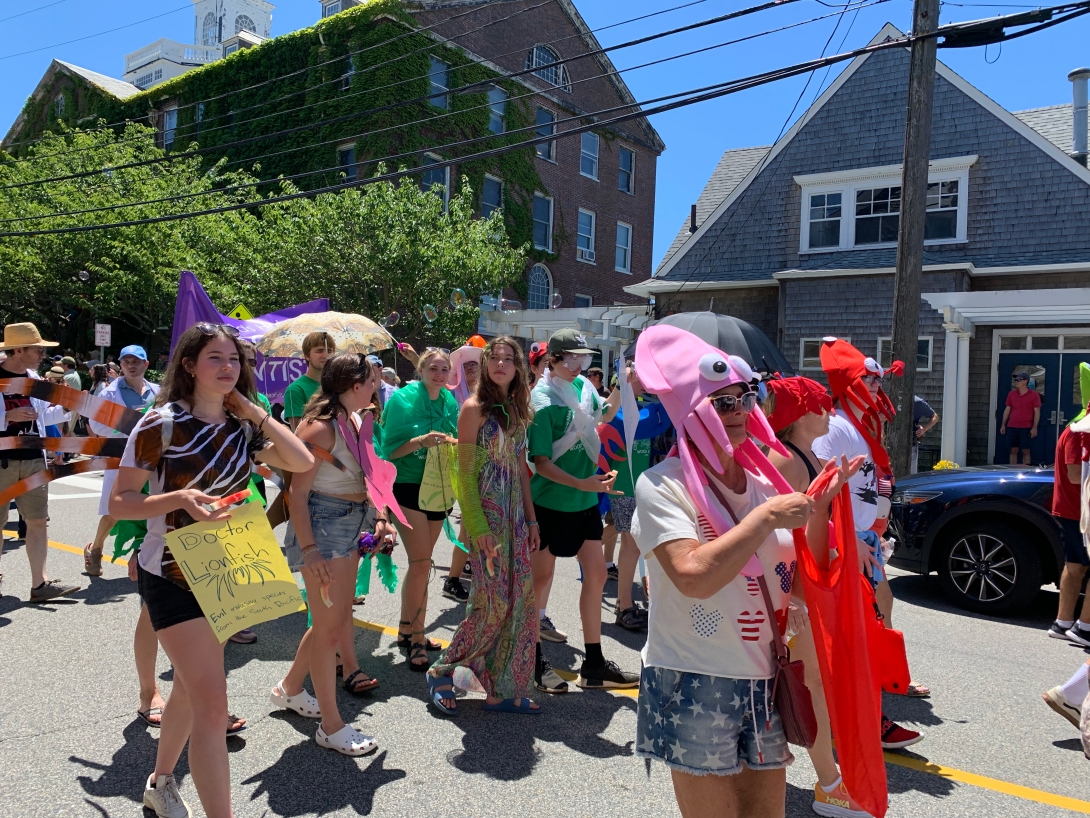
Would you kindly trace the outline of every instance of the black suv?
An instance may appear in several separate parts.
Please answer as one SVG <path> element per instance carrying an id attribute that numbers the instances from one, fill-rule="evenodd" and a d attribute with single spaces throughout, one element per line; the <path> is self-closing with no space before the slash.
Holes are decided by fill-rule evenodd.
<path id="1" fill-rule="evenodd" d="M 1043 584 L 1058 582 L 1064 559 L 1061 530 L 1051 513 L 1054 470 L 1045 467 L 987 466 L 927 472 L 898 480 L 893 496 L 889 535 L 897 539 L 890 565 L 924 575 L 936 571 L 945 594 L 958 606 L 980 613 L 997 615 L 1008 613 L 1029 604 Z"/>

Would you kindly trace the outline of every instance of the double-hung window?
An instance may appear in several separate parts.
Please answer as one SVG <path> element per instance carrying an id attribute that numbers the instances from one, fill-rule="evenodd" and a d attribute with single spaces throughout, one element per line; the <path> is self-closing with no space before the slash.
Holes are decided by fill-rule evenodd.
<path id="1" fill-rule="evenodd" d="M 553 204 L 552 198 L 535 192 L 533 204 L 533 238 L 535 248 L 552 252 Z"/>
<path id="2" fill-rule="evenodd" d="M 595 263 L 595 227 L 596 217 L 594 212 L 580 208 L 578 212 L 576 258 L 580 261 L 587 263 Z"/>
<path id="3" fill-rule="evenodd" d="M 626 148 L 620 148 L 619 153 L 619 168 L 618 189 L 624 193 L 634 194 L 634 172 L 635 152 Z"/>
<path id="4" fill-rule="evenodd" d="M 163 110 L 163 123 L 162 132 L 163 148 L 168 150 L 173 146 L 175 139 L 178 120 L 178 108 L 174 107 Z"/>
<path id="5" fill-rule="evenodd" d="M 590 132 L 585 132 L 581 136 L 580 174 L 597 181 L 598 177 L 598 168 L 600 139 L 598 135 Z"/>
<path id="6" fill-rule="evenodd" d="M 932 336 L 920 336 L 918 339 L 916 365 L 916 371 L 932 371 Z M 888 368 L 892 361 L 892 337 L 879 337 L 878 342 L 878 362 L 883 368 Z"/>
<path id="7" fill-rule="evenodd" d="M 444 109 L 449 109 L 449 66 L 445 63 L 432 56 L 430 62 L 429 81 L 430 79 L 429 102 L 436 107 Z"/>
<path id="8" fill-rule="evenodd" d="M 505 122 L 507 98 L 507 93 L 501 88 L 493 86 L 488 92 L 489 112 L 489 130 L 495 134 L 502 134 L 505 130 Z"/>
<path id="9" fill-rule="evenodd" d="M 536 112 L 536 133 L 538 137 L 552 136 L 555 132 L 555 114 L 547 109 L 539 107 Z M 537 156 L 548 161 L 555 161 L 555 140 L 536 144 L 536 150 Z"/>
<path id="10" fill-rule="evenodd" d="M 358 168 L 356 162 L 356 149 L 354 143 L 349 143 L 338 147 L 338 164 L 347 181 L 355 181 L 358 177 Z"/>
<path id="11" fill-rule="evenodd" d="M 902 208 L 901 167 L 897 165 L 794 177 L 801 188 L 802 208 L 800 231 L 800 251 L 806 253 L 896 246 Z M 967 238 L 967 192 L 970 168 L 977 160 L 976 156 L 933 160 L 930 164 L 926 206 L 925 241 L 930 245 L 966 242 Z"/>
<path id="12" fill-rule="evenodd" d="M 442 161 L 441 157 L 431 154 L 426 154 L 423 161 L 424 169 L 421 180 L 421 189 L 426 192 L 434 192 L 442 198 L 444 210 L 448 204 L 449 186 L 449 166 L 430 167 Z"/>
<path id="13" fill-rule="evenodd" d="M 486 175 L 483 182 L 482 193 L 481 212 L 483 217 L 488 218 L 493 212 L 502 208 L 503 194 L 503 184 L 501 180 L 490 175 Z"/>
<path id="14" fill-rule="evenodd" d="M 619 221 L 617 224 L 616 243 L 615 262 L 615 271 L 627 273 L 631 273 L 632 227 L 628 224 Z"/>
<path id="15" fill-rule="evenodd" d="M 802 370 L 821 370 L 820 354 L 820 350 L 824 340 L 820 338 L 804 338 L 800 340 L 800 361 L 799 368 Z M 841 339 L 850 344 L 851 342 L 851 337 Z"/>

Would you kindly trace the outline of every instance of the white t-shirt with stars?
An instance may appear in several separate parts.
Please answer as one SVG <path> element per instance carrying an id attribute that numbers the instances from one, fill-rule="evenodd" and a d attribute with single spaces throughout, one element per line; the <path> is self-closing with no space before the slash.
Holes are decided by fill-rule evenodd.
<path id="1" fill-rule="evenodd" d="M 770 679 L 773 674 L 771 655 L 772 623 L 785 620 L 795 566 L 793 538 L 788 530 L 776 529 L 757 550 L 776 613 L 775 619 L 766 612 L 758 581 L 740 574 L 709 599 L 688 598 L 679 591 L 652 553 L 661 544 L 681 539 L 695 540 L 702 544 L 716 539 L 715 531 L 694 504 L 684 483 L 681 461 L 674 456 L 646 471 L 639 479 L 635 490 L 636 506 L 631 532 L 647 564 L 651 589 L 648 638 L 641 655 L 645 666 L 738 679 Z M 778 492 L 763 478 L 747 473 L 746 491 L 740 495 L 719 486 L 739 519 Z M 730 516 L 709 493 L 709 500 L 728 521 Z"/>

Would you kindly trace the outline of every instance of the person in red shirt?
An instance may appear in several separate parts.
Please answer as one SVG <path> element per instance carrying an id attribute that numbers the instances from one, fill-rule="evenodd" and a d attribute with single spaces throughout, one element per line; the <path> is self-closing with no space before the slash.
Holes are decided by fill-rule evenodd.
<path id="1" fill-rule="evenodd" d="M 1087 460 L 1090 435 L 1075 432 L 1066 427 L 1058 438 L 1055 455 L 1055 470 L 1052 511 L 1063 532 L 1065 564 L 1059 584 L 1060 592 L 1057 618 L 1048 631 L 1050 637 L 1071 641 L 1084 647 L 1090 647 L 1090 596 L 1084 601 L 1079 620 L 1074 622 L 1075 608 L 1090 561 L 1080 528 L 1082 463 Z"/>
<path id="2" fill-rule="evenodd" d="M 1023 463 L 1028 466 L 1031 461 L 1030 440 L 1036 437 L 1041 405 L 1040 395 L 1034 390 L 1029 389 L 1029 377 L 1025 372 L 1014 374 L 1014 383 L 1016 388 L 1011 390 L 1007 397 L 999 434 L 1006 434 L 1007 444 L 1010 448 L 1010 464 L 1014 465 L 1018 464 L 1019 449 L 1021 449 Z"/>

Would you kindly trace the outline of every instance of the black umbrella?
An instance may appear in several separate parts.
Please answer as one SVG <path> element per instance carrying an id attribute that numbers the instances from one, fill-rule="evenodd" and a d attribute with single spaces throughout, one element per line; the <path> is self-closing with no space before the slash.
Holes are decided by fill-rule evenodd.
<path id="1" fill-rule="evenodd" d="M 778 372 L 788 375 L 793 373 L 793 369 L 783 354 L 767 335 L 750 323 L 732 316 L 704 311 L 673 314 L 655 322 L 684 329 L 726 353 L 740 357 L 756 370 L 774 373 Z M 625 350 L 626 357 L 631 358 L 635 353 L 635 343 Z"/>

